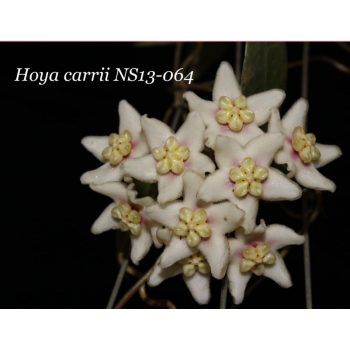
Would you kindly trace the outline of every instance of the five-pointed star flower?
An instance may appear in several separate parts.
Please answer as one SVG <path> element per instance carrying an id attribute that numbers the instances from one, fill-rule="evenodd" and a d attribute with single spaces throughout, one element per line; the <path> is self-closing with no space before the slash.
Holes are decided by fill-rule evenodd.
<path id="1" fill-rule="evenodd" d="M 316 137 L 312 134 L 305 134 L 306 120 L 308 109 L 308 102 L 302 98 L 295 103 L 281 120 L 277 109 L 273 109 L 271 118 L 269 124 L 269 132 L 283 132 L 285 139 L 283 147 L 275 156 L 275 162 L 279 164 L 287 164 L 287 168 L 289 172 L 288 177 L 295 177 L 298 183 L 308 188 L 322 190 L 335 191 L 336 185 L 330 180 L 322 175 L 317 169 L 329 163 L 342 155 L 340 148 L 334 145 L 327 145 L 316 143 Z"/>
<path id="2" fill-rule="evenodd" d="M 162 268 L 167 268 L 171 266 L 175 263 L 192 255 L 199 251 L 204 255 L 210 266 L 212 274 L 215 278 L 219 279 L 223 278 L 226 271 L 229 255 L 229 251 L 228 242 L 225 234 L 232 232 L 241 224 L 244 214 L 244 212 L 235 205 L 227 201 L 219 204 L 206 203 L 197 199 L 197 193 L 204 180 L 201 176 L 191 170 L 187 170 L 183 176 L 184 186 L 184 200 L 171 202 L 163 205 L 155 204 L 146 208 L 146 212 L 152 219 L 173 231 L 170 242 L 162 254 L 159 265 Z"/>
<path id="3" fill-rule="evenodd" d="M 211 296 L 210 289 L 210 283 L 211 275 L 209 266 L 204 257 L 198 252 L 192 256 L 176 263 L 166 268 L 161 268 L 159 265 L 159 259 L 156 263 L 151 274 L 148 279 L 148 285 L 152 287 L 157 286 L 165 280 L 178 275 L 182 273 L 184 281 L 185 282 L 193 297 L 198 304 L 207 304 L 209 301 Z"/>
<path id="4" fill-rule="evenodd" d="M 138 265 L 139 261 L 147 254 L 153 242 L 157 245 L 158 241 L 156 237 L 156 230 L 162 227 L 152 220 L 145 212 L 145 207 L 153 204 L 154 201 L 151 197 L 137 198 L 137 193 L 134 189 L 134 184 L 127 185 L 119 182 L 110 182 L 99 185 L 90 185 L 91 189 L 106 196 L 110 197 L 113 201 L 102 213 L 98 219 L 94 223 L 91 229 L 91 233 L 98 234 L 113 229 L 119 229 L 123 231 L 130 231 L 131 243 L 131 259 L 134 264 Z"/>
<path id="5" fill-rule="evenodd" d="M 229 282 L 229 289 L 234 299 L 235 304 L 240 304 L 243 300 L 246 286 L 253 273 L 259 276 L 263 275 L 273 280 L 282 287 L 287 288 L 292 286 L 291 278 L 287 270 L 282 257 L 277 250 L 288 245 L 299 245 L 304 243 L 304 237 L 299 235 L 289 228 L 282 225 L 275 224 L 267 226 L 265 233 L 254 235 L 245 235 L 240 228 L 235 234 L 236 238 L 229 239 L 230 251 L 230 262 L 228 268 L 227 275 Z"/>
<path id="6" fill-rule="evenodd" d="M 285 97 L 284 91 L 275 89 L 264 92 L 247 97 L 243 96 L 239 84 L 229 63 L 222 62 L 217 73 L 213 90 L 213 101 L 209 101 L 201 99 L 193 92 L 186 92 L 183 97 L 188 101 L 190 110 L 200 112 L 207 128 L 204 135 L 206 147 L 214 148 L 215 140 L 217 135 L 224 135 L 236 140 L 243 146 L 248 142 L 255 137 L 263 134 L 263 132 L 259 127 L 268 121 L 271 114 L 270 109 L 281 105 Z"/>
<path id="7" fill-rule="evenodd" d="M 301 196 L 302 192 L 298 185 L 286 177 L 279 170 L 269 167 L 278 149 L 282 147 L 284 140 L 282 133 L 267 133 L 251 140 L 244 148 L 234 139 L 224 136 L 217 136 L 216 142 L 214 148 L 216 162 L 219 168 L 215 173 L 208 176 L 201 187 L 198 194 L 198 198 L 208 202 L 215 202 L 227 199 L 236 205 L 245 212 L 244 220 L 241 226 L 244 228 L 246 234 L 263 232 L 266 226 L 262 219 L 260 226 L 256 226 L 256 218 L 258 210 L 259 198 L 270 201 L 293 200 L 297 199 Z"/>
<path id="8" fill-rule="evenodd" d="M 121 181 L 124 175 L 121 169 L 121 165 L 124 160 L 128 158 L 138 158 L 150 152 L 141 129 L 140 119 L 140 115 L 127 101 L 123 100 L 119 102 L 119 116 L 120 120 L 119 127 L 119 135 L 114 133 L 109 136 L 89 136 L 82 139 L 82 145 L 98 159 L 105 164 L 94 170 L 84 173 L 81 177 L 82 184 L 94 184 L 96 185 L 112 181 Z"/>
<path id="9" fill-rule="evenodd" d="M 214 172 L 215 166 L 212 160 L 201 152 L 204 147 L 203 135 L 205 127 L 203 121 L 198 113 L 190 113 L 186 120 L 179 130 L 175 133 L 164 123 L 156 119 L 151 119 L 144 116 L 141 119 L 141 124 L 152 153 L 137 159 L 129 159 L 123 162 L 122 168 L 125 174 L 144 182 L 149 183 L 153 183 L 158 182 L 158 202 L 163 204 L 181 197 L 183 190 L 183 175 L 185 169 L 191 169 L 202 175 Z"/>

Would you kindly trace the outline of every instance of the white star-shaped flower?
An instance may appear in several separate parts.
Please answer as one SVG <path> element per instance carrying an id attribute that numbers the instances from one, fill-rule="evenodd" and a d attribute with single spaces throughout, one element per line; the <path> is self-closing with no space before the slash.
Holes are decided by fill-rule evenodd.
<path id="1" fill-rule="evenodd" d="M 208 176 L 201 187 L 198 194 L 198 198 L 208 202 L 215 202 L 227 199 L 236 205 L 246 213 L 242 225 L 246 234 L 262 232 L 265 230 L 265 224 L 262 219 L 260 226 L 256 226 L 256 218 L 258 210 L 259 199 L 270 201 L 293 200 L 297 199 L 301 196 L 302 192 L 299 186 L 289 179 L 276 169 L 269 167 L 277 151 L 282 147 L 284 140 L 282 133 L 269 133 L 255 137 L 244 148 L 234 139 L 224 136 L 217 136 L 216 142 L 214 146 L 215 158 L 217 164 L 219 168 L 215 173 Z"/>
<path id="2" fill-rule="evenodd" d="M 210 289 L 210 278 L 211 280 L 210 268 L 204 257 L 198 252 L 196 254 L 181 261 L 177 262 L 166 268 L 161 268 L 158 260 L 156 263 L 151 274 L 148 279 L 148 285 L 152 287 L 157 286 L 165 280 L 183 273 L 183 279 L 196 302 L 201 305 L 206 304 L 209 302 L 211 296 Z"/>
<path id="3" fill-rule="evenodd" d="M 149 183 L 154 183 L 158 182 L 158 202 L 162 204 L 176 199 L 182 196 L 183 188 L 183 175 L 185 169 L 191 169 L 202 175 L 214 172 L 215 166 L 212 160 L 201 152 L 204 147 L 203 135 L 205 127 L 203 121 L 198 113 L 190 113 L 180 129 L 175 133 L 164 123 L 156 119 L 151 119 L 144 116 L 141 119 L 141 124 L 152 153 L 137 159 L 129 159 L 123 162 L 122 168 L 125 174 L 144 182 Z"/>
<path id="4" fill-rule="evenodd" d="M 248 142 L 255 137 L 263 134 L 263 132 L 259 127 L 267 122 L 271 114 L 270 109 L 273 107 L 279 107 L 285 98 L 285 94 L 283 90 L 274 89 L 247 97 L 243 96 L 239 84 L 229 63 L 222 62 L 217 73 L 213 90 L 213 101 L 209 101 L 201 99 L 193 92 L 186 92 L 183 97 L 188 101 L 190 110 L 200 112 L 207 128 L 204 135 L 206 147 L 214 148 L 215 140 L 217 135 L 224 135 L 236 140 L 243 146 Z"/>
<path id="5" fill-rule="evenodd" d="M 244 214 L 244 212 L 235 205 L 227 201 L 219 204 L 206 203 L 197 199 L 197 194 L 199 189 L 204 182 L 203 178 L 192 170 L 187 170 L 183 176 L 184 186 L 184 197 L 183 201 L 176 201 L 161 205 L 157 203 L 145 209 L 147 214 L 158 223 L 170 229 L 173 233 L 170 241 L 161 256 L 159 264 L 160 268 L 167 268 L 179 261 L 197 253 L 199 251 L 204 255 L 210 266 L 212 274 L 215 278 L 219 279 L 223 278 L 226 271 L 229 255 L 229 251 L 228 242 L 225 234 L 232 232 L 241 224 Z"/>
<path id="6" fill-rule="evenodd" d="M 282 225 L 275 224 L 267 226 L 265 233 L 254 235 L 245 235 L 240 229 L 236 231 L 236 238 L 229 239 L 230 251 L 230 262 L 228 268 L 227 275 L 229 283 L 229 289 L 234 299 L 235 304 L 240 304 L 243 300 L 246 286 L 253 273 L 259 276 L 263 275 L 273 280 L 282 287 L 287 288 L 292 286 L 291 278 L 284 263 L 283 259 L 277 250 L 288 245 L 299 245 L 304 243 L 304 237 L 296 233 L 291 229 Z"/>
<path id="7" fill-rule="evenodd" d="M 119 134 L 114 133 L 109 136 L 89 136 L 82 139 L 82 145 L 98 159 L 105 164 L 94 170 L 84 173 L 81 177 L 82 184 L 94 184 L 96 185 L 112 181 L 122 181 L 124 173 L 121 169 L 121 165 L 125 159 L 140 157 L 150 152 L 141 129 L 140 119 L 140 115 L 127 101 L 123 100 L 119 102 Z"/>
<path id="8" fill-rule="evenodd" d="M 111 198 L 113 201 L 102 213 L 99 218 L 95 221 L 91 229 L 91 233 L 98 234 L 113 229 L 119 229 L 123 231 L 129 231 L 131 239 L 131 259 L 134 264 L 138 265 L 139 261 L 147 254 L 153 242 L 159 246 L 158 240 L 156 236 L 156 230 L 162 227 L 155 222 L 145 213 L 145 206 L 153 205 L 154 201 L 151 197 L 137 198 L 137 193 L 134 189 L 134 184 L 127 185 L 119 182 L 110 182 L 99 185 L 90 184 L 90 188 L 95 191 Z"/>
<path id="9" fill-rule="evenodd" d="M 342 155 L 341 149 L 337 146 L 333 145 L 326 145 L 317 143 L 315 135 L 305 133 L 306 120 L 308 109 L 308 103 L 305 99 L 301 98 L 293 105 L 281 120 L 277 109 L 273 109 L 271 118 L 269 124 L 269 132 L 282 132 L 285 137 L 283 148 L 275 155 L 275 162 L 279 164 L 287 164 L 287 168 L 289 172 L 288 177 L 295 177 L 298 183 L 308 188 L 322 190 L 335 191 L 336 187 L 335 183 L 322 175 L 317 169 L 336 159 Z"/>

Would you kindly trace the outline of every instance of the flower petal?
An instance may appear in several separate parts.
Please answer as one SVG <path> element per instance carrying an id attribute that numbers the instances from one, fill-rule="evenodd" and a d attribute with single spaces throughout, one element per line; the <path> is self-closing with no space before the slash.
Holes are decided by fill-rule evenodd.
<path id="1" fill-rule="evenodd" d="M 297 170 L 295 176 L 298 183 L 303 186 L 308 188 L 322 190 L 326 190 L 331 192 L 335 192 L 336 187 L 335 183 L 324 176 L 318 171 L 312 163 L 305 164 L 300 160 L 295 162 Z"/>
<path id="2" fill-rule="evenodd" d="M 271 109 L 271 116 L 269 120 L 268 127 L 268 133 L 278 133 L 282 131 L 282 124 L 279 111 L 278 108 L 275 107 Z"/>
<path id="3" fill-rule="evenodd" d="M 231 260 L 228 266 L 227 275 L 229 283 L 229 289 L 232 296 L 236 305 L 242 303 L 246 286 L 252 275 L 251 271 L 245 272 L 240 272 L 240 262 L 242 258 L 237 251 L 243 248 L 243 244 L 236 239 L 232 238 L 233 239 L 229 239 L 230 255 L 231 253 Z"/>
<path id="4" fill-rule="evenodd" d="M 148 279 L 148 286 L 153 287 L 157 286 L 165 280 L 169 278 L 173 277 L 182 273 L 182 266 L 179 264 L 175 264 L 165 269 L 161 268 L 158 264 L 158 262 L 156 262 L 156 263 L 151 274 Z"/>
<path id="5" fill-rule="evenodd" d="M 158 237 L 157 232 L 160 230 L 164 230 L 168 231 L 168 229 L 162 229 L 162 226 L 157 223 L 153 220 L 147 216 L 148 222 L 150 221 L 152 223 L 149 225 L 147 225 L 151 233 L 152 239 L 154 244 L 157 249 L 161 248 L 163 244 L 163 241 L 160 241 Z"/>
<path id="6" fill-rule="evenodd" d="M 149 207 L 145 208 L 147 215 L 157 222 L 170 229 L 173 230 L 175 226 L 179 223 L 180 219 L 179 218 L 179 210 L 186 205 L 182 202 L 174 202 L 161 205 L 157 203 Z"/>
<path id="7" fill-rule="evenodd" d="M 221 96 L 226 96 L 233 100 L 242 95 L 241 89 L 231 66 L 228 62 L 222 62 L 217 72 L 213 89 L 213 101 L 218 102 Z"/>
<path id="8" fill-rule="evenodd" d="M 147 254 L 149 250 L 153 243 L 152 236 L 146 225 L 142 224 L 142 226 L 141 233 L 137 236 L 130 234 L 131 240 L 131 258 L 132 262 L 136 265 L 138 265 L 140 260 Z"/>
<path id="9" fill-rule="evenodd" d="M 126 188 L 128 187 L 124 184 L 119 182 L 109 182 L 99 185 L 95 185 L 91 184 L 90 187 L 92 190 L 96 192 L 107 196 L 114 200 L 116 206 L 119 202 L 129 202 Z"/>
<path id="10" fill-rule="evenodd" d="M 266 133 L 266 134 L 256 137 L 247 144 L 245 148 L 246 156 L 253 158 L 257 166 L 262 166 L 266 167 L 270 165 L 276 153 L 282 146 L 284 142 L 284 137 L 282 133 Z"/>
<path id="11" fill-rule="evenodd" d="M 273 89 L 247 97 L 247 108 L 254 112 L 255 116 L 254 121 L 258 126 L 262 125 L 267 122 L 271 114 L 271 108 L 278 107 L 281 105 L 285 97 L 285 91 L 277 89 Z"/>
<path id="12" fill-rule="evenodd" d="M 290 134 L 292 134 L 294 130 L 295 127 L 300 126 L 305 130 L 306 118 L 308 110 L 308 103 L 305 99 L 301 98 L 290 108 L 282 119 L 282 126 L 285 131 Z"/>
<path id="13" fill-rule="evenodd" d="M 278 252 L 274 252 L 274 253 L 276 257 L 276 261 L 274 264 L 270 265 L 264 265 L 265 269 L 263 275 L 273 280 L 282 287 L 284 288 L 288 288 L 292 286 L 292 283 L 290 275 L 281 256 Z"/>
<path id="14" fill-rule="evenodd" d="M 197 248 L 203 253 L 207 260 L 210 266 L 212 275 L 217 279 L 222 279 L 226 273 L 227 265 L 229 261 L 229 248 L 228 241 L 225 235 L 220 232 L 213 230 L 211 236 L 207 239 L 202 239 Z"/>
<path id="15" fill-rule="evenodd" d="M 219 108 L 217 103 L 210 101 L 204 100 L 199 97 L 194 93 L 190 91 L 186 92 L 185 92 L 183 96 L 187 101 L 188 102 L 190 111 L 195 111 L 199 112 L 206 126 L 213 118 L 215 121 L 215 115 Z"/>
<path id="16" fill-rule="evenodd" d="M 213 173 L 215 170 L 215 165 L 213 161 L 207 156 L 201 153 L 196 153 L 189 157 L 189 158 L 185 163 L 186 170 L 187 169 L 191 169 L 195 171 L 199 174 L 203 176 L 207 173 Z"/>
<path id="17" fill-rule="evenodd" d="M 171 172 L 167 173 L 169 174 L 160 175 L 158 182 L 158 189 L 159 193 L 157 199 L 160 204 L 163 204 L 177 199 L 182 196 L 183 190 L 183 173 L 179 175 L 176 175 Z"/>
<path id="18" fill-rule="evenodd" d="M 117 181 L 121 181 L 123 178 L 124 173 L 121 169 L 121 165 L 113 166 L 108 162 L 107 162 L 100 167 L 94 170 L 86 172 L 81 176 L 80 181 L 84 184 L 93 184 L 97 185 L 102 184 L 106 182 Z"/>
<path id="19" fill-rule="evenodd" d="M 269 225 L 266 229 L 264 238 L 261 240 L 266 241 L 270 244 L 271 250 L 278 250 L 283 247 L 290 245 L 299 245 L 304 243 L 305 239 L 304 237 L 298 234 L 291 229 L 282 225 L 275 224 Z"/>
<path id="20" fill-rule="evenodd" d="M 289 178 L 293 178 L 295 174 L 297 169 L 293 160 L 285 150 L 286 149 L 282 149 L 277 152 L 275 157 L 274 160 L 277 164 L 285 164 L 287 165 L 287 169 L 289 173 L 286 176 Z"/>
<path id="21" fill-rule="evenodd" d="M 216 204 L 209 206 L 205 209 L 208 215 L 208 222 L 212 228 L 212 230 L 224 234 L 232 232 L 239 226 L 243 219 L 245 213 L 234 204 L 230 202 L 224 202 L 222 203 Z"/>
<path id="22" fill-rule="evenodd" d="M 200 188 L 204 181 L 204 178 L 194 171 L 190 169 L 186 169 L 184 175 L 183 174 L 184 190 L 184 204 L 186 203 L 187 204 L 183 206 L 191 207 L 190 208 L 194 207 L 196 202 L 197 202 L 197 194 Z"/>
<path id="23" fill-rule="evenodd" d="M 244 146 L 252 139 L 257 136 L 264 134 L 264 133 L 254 122 L 247 124 L 245 124 L 240 132 L 233 131 L 226 125 L 222 125 L 217 122 L 214 117 L 214 119 L 210 121 L 206 130 L 204 134 L 205 144 L 208 147 L 214 149 L 215 145 L 216 137 L 220 135 L 226 136 L 237 141 L 240 145 Z"/>
<path id="24" fill-rule="evenodd" d="M 214 149 L 215 151 L 215 160 L 217 164 L 220 169 L 226 169 L 228 170 L 233 167 L 238 165 L 245 156 L 245 152 L 243 147 L 235 140 L 226 136 L 217 136 Z"/>
<path id="25" fill-rule="evenodd" d="M 153 205 L 155 202 L 153 198 L 149 196 L 141 198 L 137 198 L 138 193 L 135 189 L 134 191 L 135 185 L 136 184 L 132 183 L 127 187 L 127 195 L 130 201 L 135 204 L 139 205 L 143 207 L 147 207 Z"/>
<path id="26" fill-rule="evenodd" d="M 263 183 L 263 194 L 260 199 L 271 201 L 291 200 L 295 200 L 301 197 L 302 191 L 300 187 L 296 183 L 289 179 L 281 172 L 279 170 L 270 168 L 269 170 L 269 174 L 267 178 Z"/>
<path id="27" fill-rule="evenodd" d="M 144 182 L 149 183 L 154 183 L 158 181 L 159 176 L 156 170 L 156 166 L 157 162 L 156 161 L 151 154 L 135 159 L 129 159 L 125 160 L 122 164 L 122 169 L 125 174 Z"/>
<path id="28" fill-rule="evenodd" d="M 156 147 L 164 147 L 168 138 L 171 136 L 174 136 L 174 134 L 170 127 L 161 121 L 153 118 L 147 118 L 146 116 L 142 116 L 141 121 L 141 125 L 144 131 L 146 138 L 151 150 Z"/>
<path id="29" fill-rule="evenodd" d="M 320 159 L 314 162 L 316 168 L 319 168 L 331 162 L 336 159 L 342 155 L 342 151 L 341 150 L 338 146 L 334 145 L 326 145 L 317 143 L 316 142 L 315 147 L 320 151 L 321 155 Z"/>
<path id="30" fill-rule="evenodd" d="M 214 173 L 208 176 L 200 188 L 198 193 L 197 198 L 202 200 L 206 202 L 215 202 L 227 199 L 230 200 L 235 196 L 232 191 L 233 191 L 233 184 L 230 180 L 228 176 L 228 171 L 221 170 L 219 169 Z"/>
<path id="31" fill-rule="evenodd" d="M 238 197 L 233 195 L 230 201 L 238 206 L 238 207 L 245 212 L 244 218 L 242 222 L 241 221 L 241 226 L 246 234 L 261 232 L 265 231 L 265 222 L 262 220 L 259 226 L 256 225 L 256 219 L 258 211 L 259 203 L 259 199 L 256 197 L 249 194 L 243 197 Z"/>
<path id="32" fill-rule="evenodd" d="M 130 131 L 130 132 L 132 136 L 132 141 L 138 140 L 140 136 L 139 135 L 141 132 L 141 125 L 140 120 L 141 116 L 140 115 L 135 108 L 130 105 L 126 100 L 121 100 L 123 101 L 120 101 L 118 109 L 119 113 L 119 121 L 120 119 L 119 128 L 119 133 L 121 133 L 126 130 Z"/>
<path id="33" fill-rule="evenodd" d="M 186 120 L 181 126 L 177 132 L 175 136 L 179 142 L 181 146 L 186 146 L 190 148 L 190 152 L 201 152 L 204 147 L 204 138 L 203 138 L 205 127 L 204 123 L 201 116 L 198 112 L 191 112 L 188 116 Z"/>
<path id="34" fill-rule="evenodd" d="M 197 271 L 193 276 L 189 277 L 182 276 L 187 286 L 196 302 L 201 305 L 206 304 L 209 302 L 211 296 L 210 289 L 210 281 L 211 275 L 209 274 L 203 274 Z"/>
<path id="35" fill-rule="evenodd" d="M 140 133 L 138 140 L 132 140 L 132 149 L 130 155 L 129 153 L 129 158 L 137 158 L 146 155 L 150 153 L 150 150 L 143 132 Z"/>
<path id="36" fill-rule="evenodd" d="M 84 147 L 90 152 L 98 159 L 102 162 L 106 162 L 102 156 L 102 151 L 107 147 L 109 147 L 109 140 L 108 136 L 88 136 L 83 138 L 81 142 Z"/>
<path id="37" fill-rule="evenodd" d="M 111 210 L 117 205 L 113 202 L 105 209 L 99 217 L 94 223 L 90 231 L 94 234 L 99 234 L 112 229 L 118 229 L 119 225 L 118 221 L 114 219 L 111 213 Z"/>
<path id="38" fill-rule="evenodd" d="M 185 237 L 181 238 L 178 236 L 173 234 L 170 243 L 164 250 L 160 258 L 160 262 L 159 264 L 161 268 L 166 268 L 174 264 L 178 261 L 190 256 L 198 251 L 198 248 L 193 248 L 188 245 Z"/>

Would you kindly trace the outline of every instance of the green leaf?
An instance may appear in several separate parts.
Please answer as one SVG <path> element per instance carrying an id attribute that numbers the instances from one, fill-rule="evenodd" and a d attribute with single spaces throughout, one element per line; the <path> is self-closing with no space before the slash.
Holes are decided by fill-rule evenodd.
<path id="1" fill-rule="evenodd" d="M 245 96 L 249 96 L 261 92 L 275 88 L 285 89 L 287 78 L 287 54 L 286 43 L 282 42 L 248 42 L 246 45 L 244 62 L 243 67 L 241 83 L 242 92 Z"/>

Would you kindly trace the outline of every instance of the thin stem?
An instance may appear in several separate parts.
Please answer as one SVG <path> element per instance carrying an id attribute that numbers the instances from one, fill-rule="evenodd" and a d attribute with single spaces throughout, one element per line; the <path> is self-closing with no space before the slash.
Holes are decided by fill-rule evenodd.
<path id="1" fill-rule="evenodd" d="M 129 262 L 129 259 L 125 259 L 122 264 L 119 271 L 114 287 L 111 294 L 107 305 L 107 309 L 112 309 L 115 301 L 117 297 L 123 279 L 126 272 L 127 267 Z"/>
<path id="2" fill-rule="evenodd" d="M 350 74 L 350 67 L 346 66 L 332 58 L 325 56 L 312 56 L 308 59 L 309 63 L 314 62 L 321 62 L 326 63 L 333 66 L 335 68 L 347 74 Z M 287 67 L 290 69 L 293 68 L 304 65 L 303 64 L 303 60 L 302 60 L 297 61 L 288 63 Z"/>
<path id="3" fill-rule="evenodd" d="M 153 265 L 152 268 L 151 268 L 139 279 L 129 290 L 120 300 L 114 308 L 115 309 L 121 309 L 127 302 L 141 287 L 147 280 L 151 273 L 153 269 Z"/>

